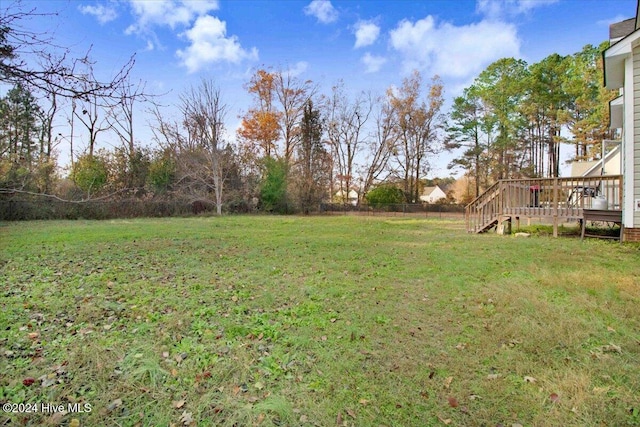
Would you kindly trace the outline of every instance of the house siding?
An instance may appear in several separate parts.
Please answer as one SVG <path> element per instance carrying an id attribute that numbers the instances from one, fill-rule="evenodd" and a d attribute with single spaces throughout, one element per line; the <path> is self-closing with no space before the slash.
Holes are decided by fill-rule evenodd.
<path id="1" fill-rule="evenodd" d="M 627 171 L 625 174 L 628 178 L 633 180 L 633 189 L 632 194 L 627 193 L 627 197 L 633 197 L 633 201 L 640 198 L 640 45 L 636 45 L 632 47 L 633 69 L 633 108 L 634 112 L 633 117 L 633 166 L 633 171 Z M 629 231 L 625 233 L 625 237 L 635 241 L 640 240 L 640 228 L 636 228 L 640 223 L 640 213 L 634 209 L 633 216 L 633 224 Z M 625 206 L 631 206 L 627 202 Z"/>

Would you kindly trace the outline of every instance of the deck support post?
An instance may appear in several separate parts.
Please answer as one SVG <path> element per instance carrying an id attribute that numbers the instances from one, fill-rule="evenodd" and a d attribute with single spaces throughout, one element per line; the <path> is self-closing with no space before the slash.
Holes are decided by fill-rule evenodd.
<path id="1" fill-rule="evenodd" d="M 511 234 L 511 216 L 505 216 L 501 215 L 500 217 L 499 215 L 498 223 L 496 227 L 496 233 L 499 235 Z"/>
<path id="2" fill-rule="evenodd" d="M 556 238 L 558 237 L 558 221 L 559 193 L 559 184 L 558 179 L 556 176 L 553 181 L 553 237 Z"/>

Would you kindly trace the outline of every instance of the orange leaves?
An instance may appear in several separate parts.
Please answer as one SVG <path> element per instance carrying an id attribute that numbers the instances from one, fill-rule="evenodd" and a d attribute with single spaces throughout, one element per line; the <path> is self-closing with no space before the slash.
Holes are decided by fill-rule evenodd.
<path id="1" fill-rule="evenodd" d="M 259 106 L 269 109 L 274 95 L 275 85 L 275 74 L 262 69 L 256 71 L 255 75 L 251 79 L 246 88 L 248 92 L 257 95 Z"/>
<path id="2" fill-rule="evenodd" d="M 275 143 L 280 136 L 279 123 L 281 116 L 279 112 L 250 109 L 242 119 L 241 125 L 237 132 L 239 138 L 247 142 L 253 143 L 257 145 L 264 155 L 271 155 L 275 154 Z"/>
<path id="3" fill-rule="evenodd" d="M 246 87 L 248 92 L 255 95 L 255 104 L 257 108 L 250 109 L 242 118 L 242 122 L 240 127 L 237 132 L 238 138 L 247 143 L 252 143 L 256 145 L 257 150 L 251 151 L 261 151 L 260 155 L 269 156 L 275 155 L 275 142 L 280 138 L 280 128 L 279 126 L 282 114 L 274 110 L 272 103 L 275 92 L 275 74 L 261 69 L 255 73 Z"/>

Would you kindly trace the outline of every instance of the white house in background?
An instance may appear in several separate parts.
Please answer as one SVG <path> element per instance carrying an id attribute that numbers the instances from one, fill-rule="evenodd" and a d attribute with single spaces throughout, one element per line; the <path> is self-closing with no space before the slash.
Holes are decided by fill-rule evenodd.
<path id="1" fill-rule="evenodd" d="M 637 5 L 635 18 L 610 25 L 610 35 L 611 46 L 603 52 L 604 66 L 604 84 L 607 89 L 619 89 L 620 96 L 610 102 L 611 122 L 611 128 L 621 129 L 622 140 L 620 153 L 622 160 L 623 190 L 622 223 L 624 227 L 624 241 L 640 241 L 640 19 L 640 0 Z"/>
<path id="2" fill-rule="evenodd" d="M 422 193 L 419 198 L 421 202 L 430 203 L 434 203 L 442 199 L 447 198 L 445 193 L 438 185 L 431 187 L 425 187 Z"/>
<path id="3" fill-rule="evenodd" d="M 617 143 L 614 148 L 607 152 L 604 157 L 604 170 L 602 160 L 586 161 L 575 161 L 571 163 L 571 177 L 586 177 L 606 175 L 622 175 L 622 163 L 620 144 Z"/>
<path id="4" fill-rule="evenodd" d="M 334 201 L 341 203 L 346 202 L 354 206 L 356 206 L 358 202 L 358 193 L 354 190 L 352 189 L 347 192 L 340 190 L 334 194 Z M 346 196 L 345 198 L 345 194 L 346 192 Z"/>

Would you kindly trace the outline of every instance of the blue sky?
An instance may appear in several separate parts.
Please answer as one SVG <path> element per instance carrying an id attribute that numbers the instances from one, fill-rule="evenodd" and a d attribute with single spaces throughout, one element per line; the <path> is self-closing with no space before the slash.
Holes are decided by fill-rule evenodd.
<path id="1" fill-rule="evenodd" d="M 132 78 L 145 80 L 149 89 L 158 93 L 170 91 L 163 102 L 170 103 L 183 91 L 203 78 L 214 78 L 230 108 L 228 129 L 232 135 L 239 122 L 238 116 L 251 105 L 243 86 L 257 67 L 288 68 L 301 78 L 315 81 L 325 94 L 339 78 L 353 91 L 368 90 L 381 95 L 390 85 L 399 85 L 412 69 L 418 69 L 426 79 L 438 73 L 443 80 L 447 99 L 459 95 L 488 64 L 502 57 L 514 57 L 536 62 L 553 53 L 564 55 L 577 52 L 586 44 L 597 44 L 608 39 L 608 25 L 634 15 L 637 0 L 424 0 L 420 1 L 336 0 L 217 0 L 143 0 L 65 1 L 23 1 L 24 9 L 33 7 L 42 12 L 59 12 L 56 17 L 35 18 L 23 24 L 38 31 L 50 32 L 58 43 L 83 53 L 90 45 L 99 75 L 114 73 L 133 53 L 137 56 Z M 434 175 L 448 175 L 444 156 L 434 164 Z"/>

